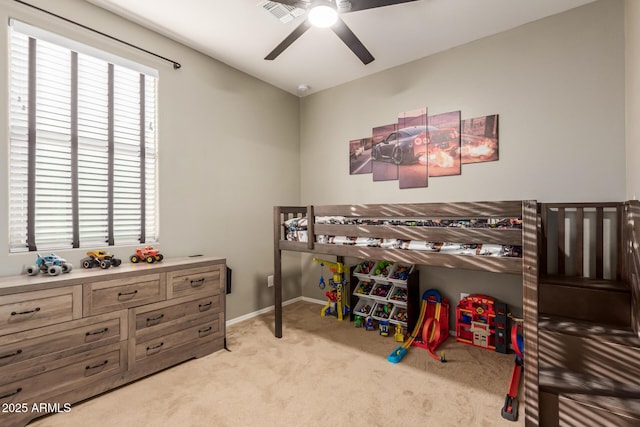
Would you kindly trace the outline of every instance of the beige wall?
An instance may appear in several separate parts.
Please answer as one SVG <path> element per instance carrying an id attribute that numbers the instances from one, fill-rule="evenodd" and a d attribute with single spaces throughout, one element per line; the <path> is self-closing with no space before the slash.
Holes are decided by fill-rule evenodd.
<path id="1" fill-rule="evenodd" d="M 301 168 L 302 202 L 306 204 L 368 203 L 535 199 L 542 201 L 604 201 L 625 199 L 624 2 L 603 0 L 365 78 L 303 98 L 301 106 Z M 397 181 L 373 182 L 371 175 L 349 176 L 348 140 L 370 136 L 372 127 L 394 122 L 399 112 L 427 106 L 431 115 L 461 109 L 462 119 L 498 113 L 500 117 L 500 158 L 498 162 L 464 165 L 460 176 L 431 178 L 428 188 L 399 190 Z M 422 289 L 437 287 L 456 303 L 460 292 L 485 292 L 513 304 L 521 304 L 520 278 L 422 267 Z M 304 259 L 303 295 L 324 299 L 317 286 L 319 269 Z"/>
<path id="2" fill-rule="evenodd" d="M 626 0 L 625 4 L 626 8 L 626 142 L 627 146 L 626 157 L 627 185 L 626 199 L 640 199 L 640 119 L 640 65 L 640 2 L 632 0 Z"/>
<path id="3" fill-rule="evenodd" d="M 32 0 L 33 4 L 140 45 L 183 63 L 178 72 L 168 64 L 8 0 L 0 0 L 0 20 L 14 17 L 144 63 L 160 70 L 160 179 L 161 249 L 168 257 L 200 253 L 225 257 L 234 270 L 233 293 L 228 296 L 228 320 L 272 305 L 272 291 L 266 288 L 266 275 L 272 273 L 272 206 L 280 204 L 368 203 L 522 199 L 555 201 L 618 200 L 639 196 L 638 126 L 628 121 L 625 146 L 624 9 L 622 0 L 605 0 L 300 99 L 80 0 Z M 498 113 L 500 117 L 500 161 L 464 166 L 462 176 L 434 178 L 426 189 L 398 190 L 396 182 L 372 182 L 371 175 L 348 176 L 348 140 L 370 135 L 371 127 L 394 121 L 398 112 L 426 105 L 432 114 L 461 109 L 463 118 Z M 454 303 L 460 291 L 486 292 L 515 305 L 521 300 L 519 277 L 422 267 L 422 288 L 444 288 Z M 324 299 L 317 285 L 320 269 L 304 255 L 284 253 L 285 300 L 300 295 L 300 268 L 304 269 L 301 292 L 308 297 Z M 31 255 L 9 255 L 7 247 L 0 254 L 0 275 L 16 274 L 34 259 Z M 0 241 L 7 241 L 6 180 L 0 191 Z M 0 146 L 7 153 L 7 103 L 0 106 Z M 638 43 L 628 42 L 626 70 L 638 70 Z M 0 67 L 0 98 L 7 99 L 7 69 Z M 627 97 L 627 115 L 637 116 L 638 96 Z M 640 23 L 638 4 L 627 0 L 628 16 Z M 84 250 L 58 252 L 77 264 Z M 6 56 L 6 32 L 0 32 L 0 55 Z M 0 176 L 7 176 L 6 156 L 0 156 Z M 125 259 L 132 248 L 114 248 L 113 252 Z M 638 76 L 625 82 L 637 94 Z M 628 40 L 638 29 L 627 20 Z"/>
<path id="4" fill-rule="evenodd" d="M 167 257 L 201 254 L 226 257 L 233 270 L 233 292 L 227 299 L 229 319 L 273 305 L 272 290 L 266 287 L 266 276 L 273 271 L 272 206 L 278 204 L 295 204 L 299 202 L 299 99 L 212 59 L 95 7 L 81 0 L 31 1 L 35 5 L 181 62 L 182 68 L 176 72 L 169 64 L 9 0 L 0 0 L 0 23 L 12 17 L 144 63 L 159 70 L 159 120 L 160 248 Z M 33 264 L 33 254 L 9 255 L 6 243 L 0 253 L 0 275 L 19 274 L 24 265 Z M 0 161 L 0 215 L 0 241 L 7 242 L 7 155 L 2 155 Z M 286 264 L 284 297 L 291 298 L 300 295 L 298 261 Z M 0 108 L 0 150 L 8 153 L 7 102 L 2 102 Z M 7 99 L 7 67 L 0 67 L 0 99 Z M 57 251 L 77 266 L 85 250 Z M 7 30 L 0 32 L 0 57 L 7 58 Z M 113 253 L 126 259 L 133 248 L 113 248 Z"/>

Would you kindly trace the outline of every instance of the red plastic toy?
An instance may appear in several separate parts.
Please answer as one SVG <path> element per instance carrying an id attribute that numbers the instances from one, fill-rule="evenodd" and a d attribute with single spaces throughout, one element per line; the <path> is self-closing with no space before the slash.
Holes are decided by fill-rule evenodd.
<path id="1" fill-rule="evenodd" d="M 420 336 L 416 337 L 411 345 L 426 349 L 433 358 L 442 362 L 447 362 L 443 354 L 437 356 L 436 350 L 449 336 L 449 302 L 447 298 L 441 297 L 440 293 L 435 290 L 430 290 L 425 292 L 424 299 L 426 295 L 427 304 L 426 308 L 425 319 Z"/>
<path id="2" fill-rule="evenodd" d="M 161 262 L 163 259 L 163 255 L 159 253 L 159 250 L 155 249 L 151 246 L 145 246 L 144 248 L 140 248 L 136 249 L 136 253 L 130 257 L 130 262 L 135 263 L 145 261 L 148 263 Z"/>
<path id="3" fill-rule="evenodd" d="M 514 366 L 513 368 L 508 392 L 505 398 L 505 402 L 501 412 L 502 417 L 510 421 L 516 421 L 518 417 L 518 401 L 517 397 L 520 381 L 524 368 L 523 354 L 524 350 L 524 344 L 522 332 L 522 324 L 520 323 L 511 328 L 511 338 L 516 356 Z"/>
<path id="4" fill-rule="evenodd" d="M 496 350 L 495 334 L 496 326 L 496 303 L 494 298 L 486 295 L 478 294 L 472 294 L 461 299 L 456 309 L 456 341 L 482 348 Z"/>

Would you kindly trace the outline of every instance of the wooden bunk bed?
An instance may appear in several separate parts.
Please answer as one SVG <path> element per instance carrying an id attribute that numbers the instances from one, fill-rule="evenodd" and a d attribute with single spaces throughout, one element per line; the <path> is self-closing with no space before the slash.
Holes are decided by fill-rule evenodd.
<path id="1" fill-rule="evenodd" d="M 537 201 L 498 201 L 489 202 L 341 205 L 301 206 L 275 206 L 274 211 L 274 285 L 275 307 L 275 337 L 282 338 L 282 272 L 281 261 L 282 251 L 294 251 L 362 259 L 383 260 L 412 264 L 516 274 L 522 275 L 525 327 L 525 354 L 532 356 L 525 372 L 525 399 L 527 407 L 537 407 L 538 392 L 537 385 L 537 267 Z M 521 248 L 520 256 L 499 256 L 467 255 L 418 250 L 321 243 L 324 236 L 347 236 L 353 238 L 395 239 L 400 241 L 457 242 L 468 244 L 501 245 Z M 306 241 L 287 240 L 286 221 L 294 218 L 306 218 Z M 476 222 L 483 224 L 488 220 L 515 219 L 520 221 L 521 227 L 500 227 L 491 222 L 486 226 L 468 226 Z M 453 226 L 414 226 L 406 224 L 428 224 L 445 219 Z M 321 217 L 339 217 L 346 219 L 340 223 L 321 223 Z"/>
<path id="2" fill-rule="evenodd" d="M 516 274 L 522 275 L 525 355 L 524 385 L 525 421 L 526 426 L 586 425 L 592 422 L 601 425 L 640 425 L 640 262 L 639 245 L 640 205 L 637 201 L 602 203 L 538 203 L 534 201 L 502 201 L 494 202 L 296 206 L 278 206 L 274 208 L 274 259 L 275 337 L 282 337 L 282 250 L 355 258 Z M 321 243 L 332 240 L 326 236 L 346 236 L 347 241 L 359 238 L 395 239 L 403 241 L 452 242 L 520 246 L 520 257 L 476 256 L 418 250 Z M 515 217 L 521 219 L 521 228 L 436 226 L 430 221 L 444 219 L 457 226 L 478 219 Z M 286 222 L 294 218 L 306 218 L 306 241 L 287 240 Z M 327 222 L 323 217 L 341 217 L 345 220 Z"/>

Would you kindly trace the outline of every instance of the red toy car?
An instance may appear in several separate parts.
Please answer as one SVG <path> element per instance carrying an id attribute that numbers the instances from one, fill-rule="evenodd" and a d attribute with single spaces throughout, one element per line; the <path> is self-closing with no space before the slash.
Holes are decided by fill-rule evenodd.
<path id="1" fill-rule="evenodd" d="M 159 250 L 155 249 L 151 246 L 145 246 L 144 248 L 140 248 L 136 249 L 136 253 L 130 257 L 131 263 L 136 263 L 144 261 L 148 263 L 161 262 L 163 259 L 163 255 L 159 253 Z"/>

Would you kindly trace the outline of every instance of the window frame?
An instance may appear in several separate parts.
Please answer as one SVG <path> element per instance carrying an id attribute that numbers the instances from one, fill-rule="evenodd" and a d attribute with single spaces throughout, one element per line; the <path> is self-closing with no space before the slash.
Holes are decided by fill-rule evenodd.
<path id="1" fill-rule="evenodd" d="M 9 194 L 9 253 L 106 246 L 125 246 L 157 243 L 159 231 L 158 190 L 158 137 L 157 132 L 158 90 L 158 71 L 146 66 L 13 19 L 9 20 L 9 84 L 10 104 L 8 120 L 11 135 L 8 148 Z M 88 221 L 82 218 L 89 210 L 82 201 L 98 198 L 86 196 L 88 192 L 82 190 L 88 180 L 78 171 L 97 161 L 85 161 L 79 153 L 91 146 L 93 139 L 83 137 L 82 125 L 77 124 L 82 120 L 82 98 L 79 80 L 85 81 L 80 61 L 95 61 L 106 64 L 107 84 L 106 93 L 108 105 L 106 123 L 100 122 L 104 117 L 87 119 L 107 128 L 107 141 L 97 138 L 96 147 L 106 142 L 107 160 L 102 165 L 107 168 L 106 213 L 102 214 L 106 220 L 106 231 L 96 231 L 96 238 L 82 237 Z M 42 229 L 38 224 L 45 222 L 45 214 L 38 215 L 38 185 L 47 181 L 36 173 L 57 160 L 38 153 L 45 144 L 38 132 L 45 133 L 51 138 L 60 137 L 62 185 L 70 200 L 68 209 L 55 205 L 52 210 L 70 221 L 70 238 L 62 237 L 44 241 Z M 38 100 L 46 95 L 38 91 L 38 73 L 46 66 L 38 63 L 38 45 L 56 45 L 69 54 L 69 106 L 65 105 L 62 97 L 60 106 L 69 109 L 69 128 L 58 132 L 56 118 L 39 116 Z M 24 150 L 25 143 L 14 130 L 20 120 L 14 106 L 14 81 L 25 75 L 19 73 L 15 64 L 14 37 L 28 38 L 26 71 L 27 85 L 26 117 L 26 166 L 15 159 L 24 157 L 24 153 L 14 155 L 14 150 Z M 57 131 L 44 132 L 42 123 L 48 119 L 47 126 Z M 59 226 L 69 235 L 69 227 Z M 59 122 L 66 125 L 66 116 Z M 87 83 L 93 83 L 89 75 Z M 24 177 L 28 183 L 24 189 Z M 135 182 L 139 184 L 136 194 Z"/>

